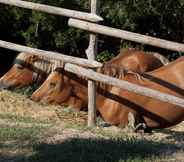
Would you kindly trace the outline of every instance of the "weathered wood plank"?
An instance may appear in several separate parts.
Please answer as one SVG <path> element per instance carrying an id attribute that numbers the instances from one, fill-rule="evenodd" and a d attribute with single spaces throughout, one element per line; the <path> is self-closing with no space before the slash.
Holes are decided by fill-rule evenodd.
<path id="1" fill-rule="evenodd" d="M 16 51 L 22 52 L 29 53 L 42 56 L 49 57 L 47 58 L 62 60 L 62 61 L 71 63 L 80 65 L 86 67 L 94 68 L 101 67 L 102 65 L 102 64 L 96 61 L 93 61 L 85 59 L 69 56 L 59 53 L 56 52 L 46 51 L 38 49 L 25 46 L 12 43 L 5 41 L 0 40 L 0 47 Z"/>
<path id="2" fill-rule="evenodd" d="M 91 32 L 105 35 L 123 39 L 136 42 L 158 47 L 170 50 L 184 52 L 184 44 L 165 40 L 153 37 L 135 33 L 126 31 L 101 25 L 80 20 L 73 19 L 69 19 L 69 23 L 68 21 L 69 26 L 75 27 L 78 28 Z"/>
<path id="3" fill-rule="evenodd" d="M 0 0 L 0 3 L 6 4 L 23 8 L 35 10 L 45 12 L 51 14 L 59 15 L 69 17 L 80 19 L 81 19 L 94 22 L 102 21 L 103 19 L 103 18 L 94 14 L 90 13 L 83 12 L 67 9 L 57 7 L 41 4 L 30 2 L 19 0 Z"/>
<path id="4" fill-rule="evenodd" d="M 94 81 L 90 80 L 88 80 L 88 126 L 91 127 L 96 125 L 96 86 Z M 91 35 L 90 33 L 90 37 L 88 49 L 86 51 L 86 55 L 87 53 L 88 60 L 94 61 L 97 54 L 97 35 L 92 33 Z M 91 0 L 91 13 L 94 14 L 98 14 L 98 0 Z"/>

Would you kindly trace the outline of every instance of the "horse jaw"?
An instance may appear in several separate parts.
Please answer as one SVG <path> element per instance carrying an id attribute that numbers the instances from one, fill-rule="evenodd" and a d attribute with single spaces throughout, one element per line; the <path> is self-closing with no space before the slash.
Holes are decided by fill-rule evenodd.
<path id="1" fill-rule="evenodd" d="M 21 70 L 17 70 L 16 66 L 13 66 L 9 71 L 0 78 L 0 87 L 1 91 L 2 89 L 6 89 L 19 88 L 30 85 L 33 81 L 33 72 L 29 70 L 25 70 L 27 69 L 20 71 Z"/>

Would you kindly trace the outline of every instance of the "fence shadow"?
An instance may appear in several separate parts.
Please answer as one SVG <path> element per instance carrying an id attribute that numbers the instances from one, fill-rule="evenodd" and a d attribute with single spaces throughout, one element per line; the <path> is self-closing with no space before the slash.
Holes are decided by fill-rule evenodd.
<path id="1" fill-rule="evenodd" d="M 144 73 L 140 75 L 147 79 L 151 81 L 152 82 L 157 83 L 157 84 L 169 89 L 183 96 L 184 96 L 184 89 L 174 84 L 159 78 L 154 76 L 147 73 Z"/>
<path id="2" fill-rule="evenodd" d="M 178 149 L 175 145 L 160 143 L 155 142 L 151 141 L 131 139 L 129 140 L 115 139 L 117 140 L 87 139 L 82 139 L 74 138 L 59 144 L 45 144 L 43 143 L 34 147 L 34 152 L 37 153 L 28 159 L 32 162 L 69 162 L 74 162 L 72 161 L 79 162 L 116 162 L 122 160 L 128 161 L 135 160 L 143 160 L 149 158 L 149 162 L 151 158 L 161 158 L 170 154 Z"/>
<path id="3" fill-rule="evenodd" d="M 173 140 L 181 144 L 184 143 L 184 132 L 183 131 L 179 131 L 168 129 L 164 129 L 160 130 L 156 130 L 159 132 L 160 131 L 164 134 L 168 136 L 164 138 L 167 140 Z M 181 149 L 180 147 L 180 149 L 184 150 L 184 144 Z"/>

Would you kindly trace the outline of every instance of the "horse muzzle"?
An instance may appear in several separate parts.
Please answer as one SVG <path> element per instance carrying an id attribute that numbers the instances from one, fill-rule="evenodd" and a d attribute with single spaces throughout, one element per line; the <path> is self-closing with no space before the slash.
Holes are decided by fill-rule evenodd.
<path id="1" fill-rule="evenodd" d="M 0 80 L 0 90 L 8 89 L 7 90 L 13 89 L 14 85 L 13 82 L 7 82 L 3 80 Z"/>

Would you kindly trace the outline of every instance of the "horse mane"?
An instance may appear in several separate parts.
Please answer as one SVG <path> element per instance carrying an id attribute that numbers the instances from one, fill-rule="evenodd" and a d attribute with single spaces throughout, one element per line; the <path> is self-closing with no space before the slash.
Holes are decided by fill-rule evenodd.
<path id="1" fill-rule="evenodd" d="M 148 52 L 148 51 L 144 53 L 149 54 L 150 54 L 154 56 L 155 57 L 160 60 L 163 65 L 167 65 L 170 61 L 164 56 L 156 52 Z"/>
<path id="2" fill-rule="evenodd" d="M 21 52 L 16 58 L 14 62 L 14 64 L 18 64 L 21 65 L 26 68 L 32 71 L 33 73 L 33 81 L 39 83 L 41 80 L 41 82 L 53 71 L 58 67 L 63 67 L 64 65 L 63 61 L 49 58 L 44 56 L 40 56 L 28 53 Z"/>
<path id="3" fill-rule="evenodd" d="M 118 59 L 122 57 L 123 55 L 127 56 L 125 55 L 130 55 L 135 52 L 142 52 L 146 54 L 149 54 L 153 56 L 159 60 L 160 60 L 160 61 L 163 65 L 167 65 L 170 61 L 164 56 L 156 52 L 148 51 L 145 52 L 141 50 L 134 48 L 122 48 L 121 50 L 120 48 L 120 53 L 115 57 L 110 60 L 109 62 L 113 62 L 113 61 Z"/>
<path id="4" fill-rule="evenodd" d="M 41 73 L 41 71 L 47 74 L 51 73 L 53 71 L 58 67 L 62 67 L 64 66 L 64 62 L 60 60 L 55 59 L 51 59 L 47 57 L 43 56 L 40 56 L 32 54 L 22 52 L 22 53 L 19 54 L 16 58 L 14 62 L 15 63 L 18 61 L 16 60 L 21 60 L 25 64 L 29 65 L 29 63 L 32 67 L 32 70 L 39 73 L 39 70 Z"/>
<path id="5" fill-rule="evenodd" d="M 113 77 L 118 78 L 118 79 L 123 77 L 126 76 L 126 75 L 129 71 L 122 67 L 118 66 L 114 64 L 112 64 L 108 62 L 106 63 L 104 63 L 103 66 L 97 69 L 97 72 Z"/>
<path id="6" fill-rule="evenodd" d="M 64 68 L 64 62 L 60 60 L 55 59 L 51 59 L 47 57 L 43 56 L 40 56 L 32 54 L 21 52 L 16 58 L 16 60 L 20 60 L 25 61 L 26 64 L 31 64 L 33 68 L 33 71 L 37 72 L 42 71 L 48 74 L 55 70 L 58 67 Z M 131 73 L 121 67 L 120 67 L 113 64 L 112 63 L 113 58 L 112 60 L 108 61 L 109 62 L 104 63 L 103 67 L 98 69 L 99 72 L 106 74 L 113 77 L 119 78 L 123 76 L 124 77 L 127 73 Z M 146 54 L 150 54 L 157 58 L 165 65 L 169 63 L 169 61 L 167 58 L 160 54 L 155 52 L 145 52 Z M 125 53 L 129 51 L 134 52 L 132 51 L 137 51 L 137 49 L 131 48 L 129 49 L 123 49 L 122 48 L 121 53 Z M 115 59 L 119 58 L 121 56 L 116 56 Z M 35 56 L 36 58 L 36 59 L 34 58 Z M 34 70 L 37 69 L 39 70 Z"/>

